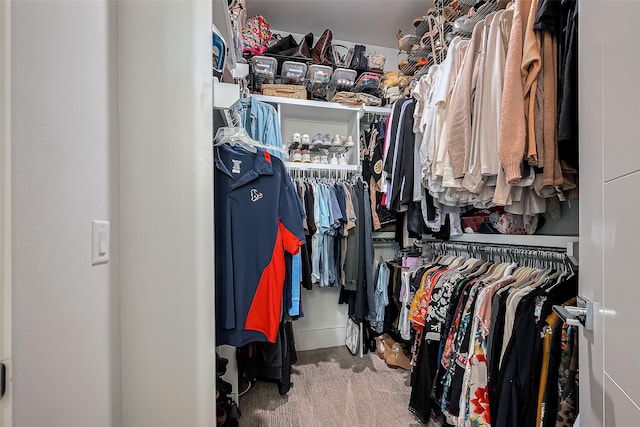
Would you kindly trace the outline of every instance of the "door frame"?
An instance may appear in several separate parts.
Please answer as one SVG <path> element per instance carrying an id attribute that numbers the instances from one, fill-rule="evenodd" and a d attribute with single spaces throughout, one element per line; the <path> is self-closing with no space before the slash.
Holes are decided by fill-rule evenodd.
<path id="1" fill-rule="evenodd" d="M 11 24 L 11 1 L 0 1 L 0 360 L 7 365 L 7 388 L 5 396 L 0 402 L 0 427 L 11 427 L 11 328 L 11 221 Z"/>

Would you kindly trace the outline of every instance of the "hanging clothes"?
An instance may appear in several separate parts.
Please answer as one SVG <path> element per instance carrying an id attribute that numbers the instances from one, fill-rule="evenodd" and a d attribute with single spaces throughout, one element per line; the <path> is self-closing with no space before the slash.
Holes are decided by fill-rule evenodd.
<path id="1" fill-rule="evenodd" d="M 226 344 L 240 346 L 250 342 L 263 341 L 275 342 L 281 318 L 285 277 L 285 252 L 295 256 L 305 239 L 302 224 L 304 214 L 295 188 L 282 162 L 259 148 L 253 154 L 239 146 L 222 145 L 214 148 L 215 181 L 214 200 L 216 251 L 216 337 L 218 345 Z"/>
<path id="2" fill-rule="evenodd" d="M 472 258 L 448 256 L 426 265 L 416 271 L 413 281 L 415 290 L 409 316 L 415 334 L 411 349 L 413 367 L 410 410 L 423 421 L 458 426 L 488 425 L 503 426 L 538 426 L 555 418 L 556 410 L 562 404 L 564 425 L 572 425 L 577 413 L 577 352 L 563 322 L 558 327 L 553 321 L 551 306 L 573 304 L 577 290 L 577 277 L 564 270 L 538 269 L 506 263 L 496 264 Z"/>
<path id="3" fill-rule="evenodd" d="M 257 100 L 250 96 L 246 98 L 241 98 L 235 107 L 240 115 L 242 120 L 242 124 L 250 137 L 264 144 L 280 148 L 283 146 L 280 127 L 280 123 L 276 109 L 272 105 Z M 271 154 L 283 160 L 283 152 L 278 150 L 268 150 Z"/>

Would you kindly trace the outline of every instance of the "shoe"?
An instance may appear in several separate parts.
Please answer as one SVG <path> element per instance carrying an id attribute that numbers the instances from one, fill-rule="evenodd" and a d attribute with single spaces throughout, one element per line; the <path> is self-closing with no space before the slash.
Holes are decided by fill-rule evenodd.
<path id="1" fill-rule="evenodd" d="M 294 133 L 291 138 L 291 142 L 294 143 L 298 143 L 298 145 L 301 141 L 301 134 L 299 133 Z"/>
<path id="2" fill-rule="evenodd" d="M 332 140 L 332 146 L 337 147 L 339 147 L 343 146 L 342 139 L 339 134 L 336 134 L 334 138 Z"/>
<path id="3" fill-rule="evenodd" d="M 301 159 L 302 163 L 310 163 L 311 161 L 310 155 L 308 151 L 307 150 L 303 150 L 305 151 L 302 151 Z"/>
<path id="4" fill-rule="evenodd" d="M 296 149 L 293 154 L 292 157 L 292 161 L 296 163 L 298 163 L 302 162 L 302 155 L 300 150 L 298 149 Z"/>
<path id="5" fill-rule="evenodd" d="M 239 378 L 238 383 L 238 397 L 242 396 L 248 392 L 255 384 L 255 380 L 249 380 L 245 378 Z"/>
<path id="6" fill-rule="evenodd" d="M 338 165 L 338 160 L 335 154 L 334 154 L 329 162 L 329 164 L 334 165 Z"/>
<path id="7" fill-rule="evenodd" d="M 218 379 L 217 377 L 216 389 L 220 391 L 222 393 L 220 394 L 224 394 L 229 395 L 232 391 L 232 385 L 229 383 L 225 381 L 220 377 Z"/>
<path id="8" fill-rule="evenodd" d="M 216 411 L 216 425 L 219 426 L 224 426 L 227 421 L 227 413 L 225 409 L 219 406 L 217 406 Z"/>
<path id="9" fill-rule="evenodd" d="M 327 148 L 332 146 L 331 137 L 329 134 L 326 134 L 322 136 L 323 147 Z"/>
<path id="10" fill-rule="evenodd" d="M 318 133 L 313 137 L 311 145 L 312 148 L 319 147 L 323 145 L 323 135 L 319 133 Z"/>
<path id="11" fill-rule="evenodd" d="M 385 359 L 385 352 L 391 349 L 394 343 L 390 336 L 386 333 L 375 337 L 377 353 L 380 359 Z"/>
<path id="12" fill-rule="evenodd" d="M 318 164 L 321 163 L 321 156 L 319 154 L 315 155 L 312 159 L 312 163 Z"/>
<path id="13" fill-rule="evenodd" d="M 400 344 L 395 342 L 392 347 L 386 350 L 384 354 L 384 358 L 388 365 L 393 368 L 399 368 L 407 370 L 411 370 L 411 365 L 410 361 L 408 357 L 404 352 Z"/>
<path id="14" fill-rule="evenodd" d="M 344 144 L 345 147 L 353 147 L 355 145 L 353 140 L 352 136 L 348 136 Z"/>
<path id="15" fill-rule="evenodd" d="M 226 372 L 228 363 L 228 359 L 224 358 L 220 356 L 216 353 L 216 375 L 219 377 L 223 376 Z"/>
<path id="16" fill-rule="evenodd" d="M 322 155 L 320 159 L 320 163 L 323 164 L 328 164 L 328 156 L 326 155 Z"/>
<path id="17" fill-rule="evenodd" d="M 340 156 L 339 154 L 338 163 L 340 165 L 347 165 L 347 159 L 345 155 L 346 154 L 341 154 Z"/>
<path id="18" fill-rule="evenodd" d="M 311 143 L 310 136 L 307 134 L 303 134 L 301 137 L 301 144 L 303 148 L 307 148 L 309 147 Z"/>

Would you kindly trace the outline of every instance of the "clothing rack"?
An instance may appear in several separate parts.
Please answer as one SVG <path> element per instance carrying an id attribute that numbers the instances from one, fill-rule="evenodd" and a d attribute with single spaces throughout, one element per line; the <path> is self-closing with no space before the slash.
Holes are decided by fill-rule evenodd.
<path id="1" fill-rule="evenodd" d="M 300 167 L 289 165 L 289 173 L 292 179 L 310 179 L 344 181 L 348 181 L 352 182 L 362 178 L 361 172 L 357 170 L 333 169 L 306 169 L 302 162 Z"/>
<path id="2" fill-rule="evenodd" d="M 525 266 L 541 268 L 557 268 L 574 270 L 577 267 L 567 255 L 566 250 L 556 248 L 490 244 L 480 244 L 467 242 L 426 241 L 422 246 L 424 251 L 440 254 L 445 253 L 460 256 L 475 257 L 494 262 L 507 262 L 512 261 Z"/>

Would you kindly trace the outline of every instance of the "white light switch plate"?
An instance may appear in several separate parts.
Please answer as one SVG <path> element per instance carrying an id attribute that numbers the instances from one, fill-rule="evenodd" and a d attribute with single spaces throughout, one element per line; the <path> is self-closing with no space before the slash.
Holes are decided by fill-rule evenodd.
<path id="1" fill-rule="evenodd" d="M 92 220 L 92 232 L 91 255 L 92 265 L 107 264 L 110 258 L 110 224 L 108 221 Z"/>

